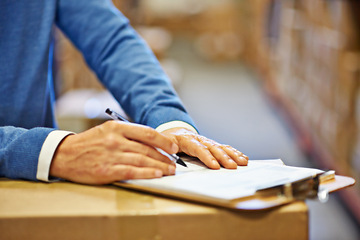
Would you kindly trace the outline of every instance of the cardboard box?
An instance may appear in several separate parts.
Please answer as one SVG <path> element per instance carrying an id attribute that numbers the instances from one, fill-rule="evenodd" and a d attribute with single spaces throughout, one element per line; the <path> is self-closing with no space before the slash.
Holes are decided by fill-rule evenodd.
<path id="1" fill-rule="evenodd" d="M 13 239 L 85 239 L 89 240 L 96 239 L 104 240 L 109 239 L 169 239 L 173 240 L 182 239 L 210 240 L 215 239 L 227 240 L 234 239 L 308 239 L 308 208 L 304 202 L 298 202 L 269 210 L 263 211 L 235 211 L 165 198 L 123 189 L 113 186 L 89 186 L 64 182 L 50 183 L 38 183 L 1 179 L 0 184 L 0 235 L 2 240 Z"/>

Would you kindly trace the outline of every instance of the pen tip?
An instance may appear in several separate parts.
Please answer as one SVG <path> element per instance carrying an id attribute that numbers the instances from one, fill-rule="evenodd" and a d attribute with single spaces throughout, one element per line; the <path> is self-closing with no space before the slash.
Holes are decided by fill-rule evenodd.
<path id="1" fill-rule="evenodd" d="M 187 166 L 184 161 L 183 161 L 179 158 L 176 162 L 181 165 L 185 167 L 187 167 Z"/>

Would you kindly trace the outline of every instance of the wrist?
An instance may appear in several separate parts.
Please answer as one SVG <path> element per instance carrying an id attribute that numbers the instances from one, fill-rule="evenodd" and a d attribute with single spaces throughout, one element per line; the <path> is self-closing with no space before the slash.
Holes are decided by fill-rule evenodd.
<path id="1" fill-rule="evenodd" d="M 66 159 L 68 159 L 71 154 L 71 145 L 70 140 L 71 142 L 71 136 L 68 135 L 61 141 L 57 148 L 55 152 L 50 166 L 49 173 L 50 176 L 55 177 L 66 178 L 64 174 L 66 165 Z"/>
<path id="2" fill-rule="evenodd" d="M 74 134 L 71 132 L 59 130 L 55 130 L 55 131 L 50 132 L 43 144 L 40 152 L 38 160 L 37 173 L 36 178 L 39 180 L 49 182 L 50 180 L 49 175 L 50 177 L 50 167 L 52 162 L 54 158 L 55 153 L 57 149 L 63 140 L 65 138 L 68 136 Z"/>

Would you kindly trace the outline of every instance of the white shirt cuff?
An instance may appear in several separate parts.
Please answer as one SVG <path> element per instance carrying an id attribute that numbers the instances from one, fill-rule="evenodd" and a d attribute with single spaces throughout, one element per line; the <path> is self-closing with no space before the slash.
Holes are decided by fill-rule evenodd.
<path id="1" fill-rule="evenodd" d="M 58 146 L 63 139 L 67 136 L 74 133 L 66 131 L 58 130 L 57 130 L 50 132 L 50 133 L 45 140 L 43 144 L 39 155 L 38 162 L 37 173 L 36 178 L 39 180 L 43 181 L 50 182 L 49 177 L 49 173 L 51 162 L 53 158 L 53 156 Z"/>
<path id="2" fill-rule="evenodd" d="M 160 125 L 155 129 L 159 132 L 161 132 L 174 128 L 184 128 L 189 130 L 195 133 L 198 133 L 196 129 L 191 125 L 185 122 L 181 121 L 170 121 L 172 122 L 168 122 Z"/>

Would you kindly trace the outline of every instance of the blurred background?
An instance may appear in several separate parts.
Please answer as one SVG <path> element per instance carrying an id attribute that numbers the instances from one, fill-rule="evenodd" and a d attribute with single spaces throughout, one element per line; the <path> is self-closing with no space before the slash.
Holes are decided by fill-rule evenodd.
<path id="1" fill-rule="evenodd" d="M 210 0 L 113 0 L 114 4 L 130 19 L 131 23 L 153 50 L 203 135 L 238 148 L 253 159 L 281 158 L 287 165 L 335 169 L 337 174 L 348 175 L 360 181 L 360 89 L 360 0 Z M 60 128 L 80 132 L 108 120 L 103 111 L 108 107 L 121 111 L 120 107 L 98 81 L 85 64 L 81 55 L 61 32 L 57 30 L 56 45 L 55 84 L 57 92 L 56 113 Z M 360 239 L 360 187 L 358 183 L 354 187 L 332 194 L 329 203 L 323 204 L 308 200 L 310 219 L 310 239 Z"/>

